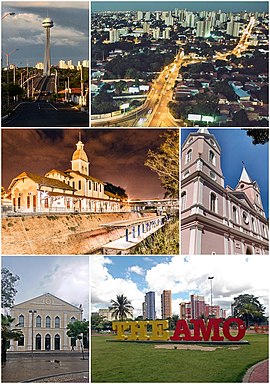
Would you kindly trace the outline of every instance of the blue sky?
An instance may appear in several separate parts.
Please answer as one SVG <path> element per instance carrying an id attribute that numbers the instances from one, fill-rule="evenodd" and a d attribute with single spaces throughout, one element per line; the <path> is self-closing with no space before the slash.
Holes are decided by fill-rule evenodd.
<path id="1" fill-rule="evenodd" d="M 220 2 L 218 1 L 181 1 L 177 2 L 173 1 L 104 1 L 93 1 L 91 7 L 92 11 L 105 11 L 110 10 L 114 11 L 121 10 L 128 10 L 135 11 L 139 10 L 144 11 L 169 10 L 173 10 L 176 8 L 181 9 L 185 9 L 197 12 L 203 10 L 211 11 L 214 10 L 221 10 L 227 12 L 239 12 L 246 10 L 249 12 L 255 11 L 262 12 L 268 12 L 268 3 L 264 1 L 260 2 L 250 1 L 235 1 L 237 2 L 227 1 Z"/>
<path id="2" fill-rule="evenodd" d="M 213 285 L 213 303 L 220 306 L 229 312 L 233 298 L 243 293 L 254 294 L 268 308 L 269 291 L 268 272 L 269 256 L 234 256 L 233 267 L 228 262 L 228 256 L 199 256 L 176 256 L 172 257 L 160 256 L 137 257 L 129 256 L 94 256 L 90 257 L 91 285 L 91 313 L 101 308 L 109 308 L 111 299 L 115 299 L 116 295 L 123 294 L 130 300 L 133 307 L 135 316 L 142 315 L 142 304 L 146 292 L 151 291 L 156 292 L 156 306 L 157 316 L 160 317 L 160 296 L 163 290 L 172 290 L 172 307 L 175 314 L 179 314 L 179 302 L 188 301 L 192 293 L 204 295 L 206 302 L 210 303 L 210 287 L 208 276 L 214 276 Z M 262 264 L 266 268 L 261 268 Z"/>
<path id="3" fill-rule="evenodd" d="M 2 267 L 8 268 L 13 274 L 17 274 L 21 279 L 17 283 L 16 288 L 18 292 L 15 297 L 15 304 L 22 302 L 46 293 L 50 293 L 76 306 L 83 304 L 84 312 L 83 316 L 87 318 L 89 311 L 89 256 L 6 256 L 2 258 Z"/>
<path id="4" fill-rule="evenodd" d="M 228 185 L 233 188 L 236 187 L 242 172 L 242 161 L 244 161 L 246 169 L 252 180 L 257 181 L 260 188 L 263 205 L 267 218 L 268 216 L 269 177 L 269 143 L 262 145 L 253 145 L 251 137 L 247 136 L 246 131 L 239 129 L 222 129 L 209 129 L 209 133 L 213 133 L 222 149 L 221 158 L 221 165 L 225 179 L 225 186 Z M 190 132 L 198 131 L 196 129 L 181 129 L 181 142 L 182 144 Z"/>

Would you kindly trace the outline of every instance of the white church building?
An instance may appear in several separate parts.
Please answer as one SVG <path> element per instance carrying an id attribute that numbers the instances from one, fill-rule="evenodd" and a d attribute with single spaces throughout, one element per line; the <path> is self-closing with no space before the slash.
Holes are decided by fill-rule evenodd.
<path id="1" fill-rule="evenodd" d="M 116 212 L 127 210 L 127 203 L 123 201 L 120 196 L 114 194 L 104 190 L 105 182 L 91 176 L 90 171 L 89 161 L 82 142 L 78 140 L 77 148 L 73 154 L 71 162 L 71 168 L 64 171 L 53 169 L 43 176 L 25 171 L 21 173 L 13 179 L 9 187 L 9 191 L 8 196 L 12 204 L 12 209 L 16 212 L 40 212 L 44 213 L 48 212 L 62 212 L 66 213 L 79 212 Z"/>
<path id="2" fill-rule="evenodd" d="M 261 199 L 259 186 L 256 181 L 252 181 L 244 165 L 237 185 L 234 189 L 228 186 L 224 187 L 224 178 L 221 166 L 221 148 L 214 135 L 209 133 L 208 129 L 202 128 L 196 132 L 190 133 L 183 144 L 182 149 L 181 182 L 181 254 L 268 254 L 269 246 L 268 220 L 266 218 Z"/>

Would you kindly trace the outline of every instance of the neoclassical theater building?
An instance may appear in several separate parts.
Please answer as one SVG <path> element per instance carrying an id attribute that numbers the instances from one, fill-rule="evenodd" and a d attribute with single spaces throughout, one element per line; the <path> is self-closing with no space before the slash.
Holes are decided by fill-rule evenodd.
<path id="1" fill-rule="evenodd" d="M 182 146 L 181 191 L 181 254 L 268 254 L 269 246 L 268 222 L 263 208 L 258 184 L 250 178 L 244 165 L 237 185 L 234 189 L 228 186 L 224 187 L 224 178 L 221 167 L 221 148 L 214 135 L 209 133 L 208 129 L 202 128 L 195 132 L 189 134 Z"/>
<path id="2" fill-rule="evenodd" d="M 13 179 L 9 187 L 8 197 L 11 199 L 13 210 L 17 212 L 112 212 L 124 210 L 126 205 L 119 196 L 104 190 L 105 183 L 102 181 L 90 176 L 90 168 L 88 158 L 84 148 L 84 144 L 78 140 L 77 148 L 73 154 L 71 162 L 71 168 L 64 171 L 53 169 L 43 176 L 28 172 L 23 172 Z"/>
<path id="3" fill-rule="evenodd" d="M 75 344 L 75 341 L 71 340 L 71 338 L 67 336 L 67 324 L 76 320 L 82 320 L 82 308 L 78 308 L 49 293 L 47 293 L 13 306 L 11 309 L 11 316 L 15 319 L 13 324 L 18 324 L 18 328 L 21 329 L 23 335 L 18 342 L 11 339 L 10 351 L 25 351 L 54 350 L 58 351 L 63 350 L 71 350 L 72 346 L 71 343 Z M 74 349 L 79 349 L 79 345 L 74 345 Z"/>

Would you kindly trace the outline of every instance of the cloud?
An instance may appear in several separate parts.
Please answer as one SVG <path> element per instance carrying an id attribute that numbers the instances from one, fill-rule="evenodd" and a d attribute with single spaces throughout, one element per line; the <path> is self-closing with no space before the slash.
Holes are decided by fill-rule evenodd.
<path id="1" fill-rule="evenodd" d="M 47 292 L 51 293 L 60 298 L 77 307 L 81 304 L 83 305 L 84 313 L 84 317 L 88 318 L 89 310 L 89 257 L 81 257 L 69 259 L 68 257 L 63 258 L 57 257 L 55 263 L 49 272 L 42 276 L 39 286 Z"/>
<path id="2" fill-rule="evenodd" d="M 172 290 L 172 309 L 174 314 L 179 314 L 179 303 L 190 299 L 190 294 L 200 294 L 204 296 L 206 303 L 210 303 L 210 284 L 207 276 L 214 276 L 213 283 L 213 305 L 219 305 L 229 313 L 234 297 L 244 293 L 248 293 L 258 297 L 260 302 L 267 307 L 266 314 L 268 314 L 269 298 L 269 263 L 268 256 L 252 256 L 246 263 L 246 256 L 236 256 L 232 258 L 228 256 L 211 256 L 191 256 L 188 260 L 181 256 L 172 257 L 165 260 L 158 257 L 150 257 L 157 262 L 146 271 L 145 266 L 135 265 L 128 266 L 129 272 L 145 272 L 145 284 L 138 286 L 132 279 L 132 274 L 130 273 L 126 279 L 113 277 L 106 265 L 108 260 L 103 256 L 91 257 L 92 283 L 92 311 L 110 306 L 110 300 L 118 294 L 123 294 L 128 297 L 135 309 L 135 316 L 142 314 L 142 305 L 145 293 L 150 290 L 156 292 L 156 308 L 157 316 L 160 317 L 160 296 L 163 290 Z M 123 272 L 120 263 L 118 273 Z M 115 268 L 118 266 L 111 256 Z M 141 262 L 145 262 L 144 257 Z"/>
<path id="3" fill-rule="evenodd" d="M 3 2 L 6 7 L 8 3 L 9 4 L 13 6 L 11 7 L 26 8 L 47 8 L 48 6 L 51 8 L 60 8 L 58 9 L 65 8 L 63 9 L 72 8 L 89 9 L 89 2 L 87 1 L 73 1 L 67 0 L 65 1 L 19 1 L 21 2 L 16 1 L 8 2 Z"/>
<path id="4" fill-rule="evenodd" d="M 128 267 L 128 272 L 130 272 L 143 276 L 145 273 L 144 269 L 139 266 L 135 265 L 135 266 Z"/>
<path id="5" fill-rule="evenodd" d="M 134 315 L 137 316 L 141 314 L 142 303 L 144 300 L 144 294 L 138 288 L 135 282 L 130 279 L 115 278 L 110 274 L 106 265 L 108 262 L 106 257 L 102 256 L 92 256 L 90 260 L 91 280 L 91 312 L 94 312 L 101 308 L 107 308 L 110 306 L 111 300 L 116 298 L 116 295 L 124 294 L 131 302 L 131 303 L 134 308 Z"/>

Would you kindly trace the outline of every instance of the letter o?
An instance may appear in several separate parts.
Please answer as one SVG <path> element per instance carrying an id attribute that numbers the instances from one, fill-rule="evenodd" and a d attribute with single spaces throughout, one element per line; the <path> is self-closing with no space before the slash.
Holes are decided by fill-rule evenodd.
<path id="1" fill-rule="evenodd" d="M 226 339 L 227 339 L 230 341 L 238 341 L 242 339 L 245 335 L 246 330 L 244 322 L 241 319 L 237 318 L 232 318 L 226 320 L 223 325 L 223 333 Z M 235 336 L 231 335 L 230 331 L 230 327 L 231 323 L 237 323 L 238 327 L 238 334 Z"/>

